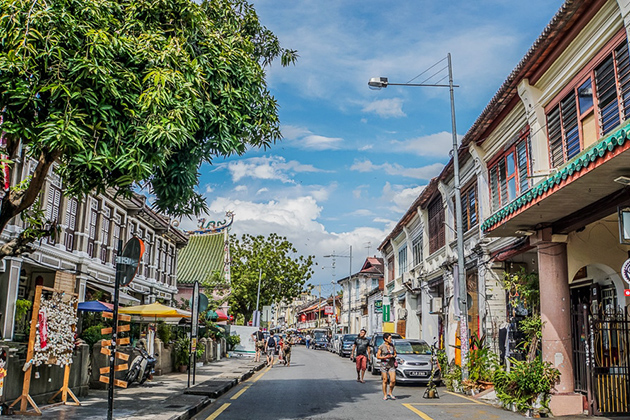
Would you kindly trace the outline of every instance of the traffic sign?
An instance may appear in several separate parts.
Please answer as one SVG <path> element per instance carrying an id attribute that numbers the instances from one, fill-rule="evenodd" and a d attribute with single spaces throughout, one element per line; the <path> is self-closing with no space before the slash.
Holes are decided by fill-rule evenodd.
<path id="1" fill-rule="evenodd" d="M 624 292 L 624 296 L 629 297 L 630 297 L 630 289 L 625 289 Z"/>
<path id="2" fill-rule="evenodd" d="M 116 258 L 117 270 L 120 270 L 121 274 L 121 279 L 120 286 L 127 286 L 133 279 L 136 275 L 140 260 L 144 254 L 145 248 L 144 242 L 138 238 L 133 236 L 126 244 L 122 252 L 122 255 Z"/>

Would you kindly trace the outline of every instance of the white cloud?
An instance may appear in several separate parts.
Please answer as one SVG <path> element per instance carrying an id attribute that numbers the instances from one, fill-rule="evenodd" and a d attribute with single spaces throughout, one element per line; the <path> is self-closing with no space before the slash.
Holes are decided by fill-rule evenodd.
<path id="1" fill-rule="evenodd" d="M 366 145 L 361 147 L 357 150 L 361 151 L 365 151 L 373 149 L 373 145 Z"/>
<path id="2" fill-rule="evenodd" d="M 413 202 L 421 193 L 424 190 L 425 186 L 409 187 L 398 185 L 391 185 L 388 181 L 383 188 L 381 201 L 390 203 L 390 210 L 400 213 L 405 213 Z"/>
<path id="3" fill-rule="evenodd" d="M 233 182 L 238 182 L 245 178 L 249 178 L 265 180 L 276 180 L 285 183 L 294 183 L 289 174 L 295 173 L 312 172 L 324 172 L 311 165 L 305 165 L 295 161 L 287 161 L 284 157 L 278 156 L 259 157 L 236 160 L 223 164 L 216 165 L 217 169 L 226 168 L 230 172 Z"/>
<path id="4" fill-rule="evenodd" d="M 406 168 L 399 164 L 394 164 L 386 163 L 378 165 L 373 163 L 369 160 L 364 160 L 360 161 L 356 161 L 350 168 L 351 170 L 366 173 L 364 172 L 383 171 L 390 175 L 402 176 L 417 179 L 430 179 L 439 174 L 444 166 L 442 163 L 436 163 L 422 167 L 416 168 Z"/>
<path id="5" fill-rule="evenodd" d="M 364 106 L 363 109 L 364 112 L 374 113 L 384 118 L 398 118 L 407 116 L 402 109 L 402 98 L 393 98 L 391 99 L 386 99 L 376 100 Z"/>
<path id="6" fill-rule="evenodd" d="M 439 157 L 443 158 L 447 157 L 452 149 L 453 140 L 452 139 L 452 133 L 443 131 L 438 133 L 428 135 L 402 141 L 392 141 L 392 144 L 400 147 L 402 151 L 408 151 L 420 156 L 424 156 Z M 460 141 L 462 136 L 459 136 Z"/>
<path id="7" fill-rule="evenodd" d="M 363 217 L 370 216 L 374 216 L 374 212 L 368 209 L 358 209 L 348 214 L 348 216 L 357 217 Z"/>
<path id="8" fill-rule="evenodd" d="M 262 188 L 258 190 L 256 194 L 259 195 L 263 193 L 267 192 L 270 190 L 267 188 Z"/>
<path id="9" fill-rule="evenodd" d="M 248 187 L 244 185 L 239 185 L 234 188 L 234 191 L 239 192 L 246 192 L 248 191 Z"/>
<path id="10" fill-rule="evenodd" d="M 209 184 L 207 185 L 206 186 L 205 193 L 208 194 L 212 193 L 214 190 L 214 188 Z"/>
<path id="11" fill-rule="evenodd" d="M 295 147 L 308 150 L 315 150 L 319 151 L 326 150 L 338 150 L 343 142 L 343 139 L 338 137 L 328 137 L 315 134 L 307 128 L 289 125 L 283 125 L 281 131 L 284 138 L 287 142 L 285 144 Z"/>

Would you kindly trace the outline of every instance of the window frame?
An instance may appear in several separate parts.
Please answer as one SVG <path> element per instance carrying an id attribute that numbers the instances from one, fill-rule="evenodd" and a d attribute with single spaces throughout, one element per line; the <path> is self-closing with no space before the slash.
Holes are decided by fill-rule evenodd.
<path id="1" fill-rule="evenodd" d="M 532 187 L 531 181 L 527 182 L 527 188 L 522 190 L 523 183 L 518 152 L 519 146 L 524 145 L 526 157 L 526 173 L 525 177 L 529 180 L 532 174 L 531 144 L 530 127 L 527 125 L 510 141 L 506 147 L 489 162 L 487 166 L 490 202 L 493 213 L 504 207 L 522 195 Z M 514 164 L 514 174 L 508 178 L 507 173 L 507 159 L 510 155 L 513 156 Z M 509 197 L 509 190 L 508 183 L 509 179 L 514 179 L 515 185 L 515 197 Z M 507 198 L 502 197 L 504 193 L 499 170 L 501 164 L 505 173 L 505 191 Z M 492 173 L 496 169 L 496 184 L 493 186 Z M 498 196 L 498 201 L 495 205 L 495 191 Z M 478 208 L 477 208 L 477 221 L 479 217 Z M 477 207 L 478 205 L 478 193 L 477 195 Z M 496 187 L 496 191 L 492 189 Z"/>
<path id="2" fill-rule="evenodd" d="M 465 233 L 479 224 L 479 212 L 478 210 L 479 206 L 478 190 L 477 186 L 476 177 L 463 188 L 460 194 L 462 210 L 462 223 L 463 221 L 462 231 Z M 469 196 L 472 192 L 474 199 L 474 206 L 475 220 L 473 224 L 471 224 L 470 217 L 471 214 L 470 209 L 470 205 Z M 515 173 L 519 172 L 515 168 Z"/>
<path id="3" fill-rule="evenodd" d="M 429 253 L 432 254 L 444 247 L 446 243 L 445 236 L 445 230 L 444 226 L 445 220 L 445 210 L 441 194 L 438 194 L 429 204 L 427 207 L 429 231 Z"/>

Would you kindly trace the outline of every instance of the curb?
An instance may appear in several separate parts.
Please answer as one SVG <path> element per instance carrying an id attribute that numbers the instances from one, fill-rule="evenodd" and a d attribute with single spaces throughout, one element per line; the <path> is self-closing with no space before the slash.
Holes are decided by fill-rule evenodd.
<path id="1" fill-rule="evenodd" d="M 213 398 L 207 397 L 202 400 L 197 404 L 188 408 L 182 413 L 177 416 L 172 417 L 170 420 L 188 420 L 212 404 Z M 258 365 L 254 366 L 249 370 L 241 375 L 237 380 L 230 381 L 230 383 L 219 392 L 216 393 L 215 400 L 222 395 L 238 384 L 248 379 L 254 375 L 254 373 L 263 369 L 265 365 L 264 363 L 259 363 Z"/>

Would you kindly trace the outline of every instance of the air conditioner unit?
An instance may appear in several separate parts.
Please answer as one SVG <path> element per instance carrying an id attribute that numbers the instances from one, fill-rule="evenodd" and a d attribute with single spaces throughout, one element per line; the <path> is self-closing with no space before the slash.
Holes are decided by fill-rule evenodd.
<path id="1" fill-rule="evenodd" d="M 442 305 L 443 307 L 442 298 L 440 297 L 435 297 L 437 298 L 432 298 L 430 301 L 430 308 L 429 312 L 432 314 L 438 314 L 442 312 Z"/>

